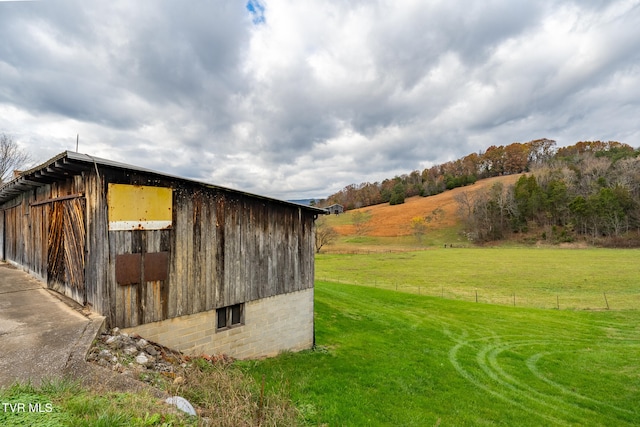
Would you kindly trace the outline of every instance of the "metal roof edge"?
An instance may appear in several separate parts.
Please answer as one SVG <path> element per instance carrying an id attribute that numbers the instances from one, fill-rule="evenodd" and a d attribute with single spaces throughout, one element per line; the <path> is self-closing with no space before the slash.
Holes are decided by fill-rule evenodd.
<path id="1" fill-rule="evenodd" d="M 28 178 L 41 171 L 45 170 L 52 165 L 65 158 L 72 161 L 113 168 L 153 174 L 161 177 L 179 180 L 221 190 L 274 202 L 291 206 L 299 207 L 318 214 L 322 214 L 327 213 L 325 209 L 309 206 L 274 198 L 216 185 L 207 182 L 186 178 L 128 164 L 97 157 L 86 154 L 70 151 L 64 151 L 41 164 L 23 172 L 17 177 L 0 186 L 0 203 L 3 203 L 15 197 L 4 197 L 8 194 L 13 194 L 21 191 L 12 189 L 20 187 L 20 181 L 29 182 Z"/>

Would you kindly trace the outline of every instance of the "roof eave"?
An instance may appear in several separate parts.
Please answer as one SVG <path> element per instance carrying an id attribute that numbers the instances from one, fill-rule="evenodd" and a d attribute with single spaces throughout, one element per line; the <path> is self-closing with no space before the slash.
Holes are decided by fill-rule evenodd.
<path id="1" fill-rule="evenodd" d="M 69 177 L 98 166 L 152 174 L 160 177 L 174 179 L 197 184 L 212 188 L 287 205 L 299 207 L 317 214 L 325 214 L 324 209 L 314 207 L 251 193 L 182 177 L 172 175 L 153 170 L 113 161 L 71 151 L 64 151 L 40 165 L 23 172 L 17 177 L 0 186 L 0 203 L 4 203 L 14 198 L 24 191 Z"/>

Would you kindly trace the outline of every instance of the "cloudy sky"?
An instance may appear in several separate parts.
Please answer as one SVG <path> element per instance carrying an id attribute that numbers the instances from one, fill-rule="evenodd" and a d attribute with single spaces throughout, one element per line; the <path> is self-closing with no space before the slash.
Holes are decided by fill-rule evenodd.
<path id="1" fill-rule="evenodd" d="M 529 0 L 440 1 L 420 0 L 250 0 L 147 0 L 125 1 L 44 0 L 0 2 L 0 131 L 10 135 L 40 163 L 64 150 L 75 150 L 77 133 L 80 152 L 282 199 L 327 196 L 352 183 L 373 182 L 454 159 L 498 145 L 547 137 L 564 146 L 583 140 L 614 140 L 640 147 L 640 0 Z"/>

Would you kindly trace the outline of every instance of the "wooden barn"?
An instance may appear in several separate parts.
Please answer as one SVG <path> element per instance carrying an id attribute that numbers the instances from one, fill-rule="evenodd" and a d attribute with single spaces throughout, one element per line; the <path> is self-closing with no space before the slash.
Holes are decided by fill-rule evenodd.
<path id="1" fill-rule="evenodd" d="M 325 208 L 326 215 L 327 214 L 334 214 L 336 215 L 344 213 L 344 209 L 343 205 L 337 204 L 333 204 Z"/>
<path id="2" fill-rule="evenodd" d="M 2 258 L 30 272 L 55 290 L 105 316 L 107 326 L 123 328 L 165 345 L 191 353 L 222 353 L 241 358 L 273 355 L 283 350 L 297 350 L 310 347 L 313 342 L 314 220 L 324 210 L 237 191 L 73 152 L 65 152 L 0 186 L 0 233 Z"/>

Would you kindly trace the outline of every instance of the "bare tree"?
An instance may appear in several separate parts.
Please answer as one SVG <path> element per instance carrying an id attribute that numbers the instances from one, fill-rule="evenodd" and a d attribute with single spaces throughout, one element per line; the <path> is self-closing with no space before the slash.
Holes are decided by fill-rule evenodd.
<path id="1" fill-rule="evenodd" d="M 371 214 L 369 210 L 365 211 L 359 210 L 353 212 L 351 217 L 352 223 L 354 227 L 356 235 L 360 236 L 364 236 L 368 233 L 370 229 L 369 222 L 371 218 Z"/>
<path id="2" fill-rule="evenodd" d="M 3 133 L 0 136 L 0 184 L 1 184 L 11 179 L 13 171 L 22 167 L 31 160 L 28 153 L 19 148 L 18 144 L 11 137 Z"/>
<path id="3" fill-rule="evenodd" d="M 320 253 L 321 248 L 326 245 L 329 245 L 335 242 L 338 237 L 338 232 L 334 228 L 327 224 L 326 218 L 321 218 L 316 221 L 316 237 L 315 241 L 316 253 Z"/>
<path id="4" fill-rule="evenodd" d="M 427 223 L 424 217 L 414 217 L 411 221 L 411 228 L 412 234 L 416 237 L 418 244 L 422 244 L 425 235 L 427 231 Z"/>
<path id="5" fill-rule="evenodd" d="M 472 220 L 474 204 L 474 201 L 470 192 L 465 191 L 458 193 L 454 196 L 454 199 L 457 203 L 457 214 L 459 218 L 468 223 Z"/>

